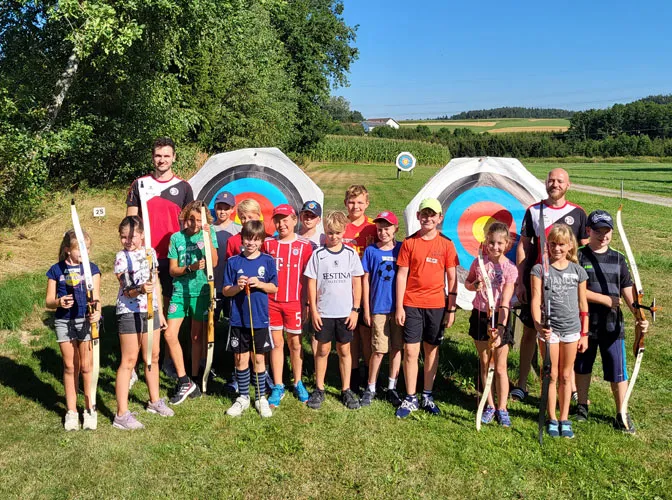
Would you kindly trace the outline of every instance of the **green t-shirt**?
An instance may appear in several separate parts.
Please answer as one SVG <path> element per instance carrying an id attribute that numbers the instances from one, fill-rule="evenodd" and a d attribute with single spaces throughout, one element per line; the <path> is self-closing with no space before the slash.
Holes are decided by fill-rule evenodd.
<path id="1" fill-rule="evenodd" d="M 168 254 L 168 259 L 176 259 L 178 266 L 183 267 L 193 264 L 205 258 L 204 248 L 203 231 L 200 231 L 194 235 L 189 236 L 183 231 L 173 233 L 170 239 L 170 244 Z M 181 276 L 173 278 L 173 294 L 192 297 L 196 296 L 207 295 L 210 293 L 205 270 L 196 270 L 198 271 Z M 210 234 L 213 246 L 216 250 L 218 247 L 215 231 L 211 229 Z"/>

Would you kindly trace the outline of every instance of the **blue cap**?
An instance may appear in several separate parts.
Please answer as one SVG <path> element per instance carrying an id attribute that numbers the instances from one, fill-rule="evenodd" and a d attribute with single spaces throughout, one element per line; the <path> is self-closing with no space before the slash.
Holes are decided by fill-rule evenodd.
<path id="1" fill-rule="evenodd" d="M 322 209 L 319 203 L 311 200 L 304 203 L 302 207 L 301 212 L 307 211 L 313 213 L 316 217 L 321 217 L 322 213 Z"/>
<path id="2" fill-rule="evenodd" d="M 214 203 L 215 205 L 219 203 L 223 203 L 227 204 L 232 207 L 235 206 L 236 202 L 235 201 L 235 197 L 230 192 L 226 191 L 221 191 L 216 197 Z"/>

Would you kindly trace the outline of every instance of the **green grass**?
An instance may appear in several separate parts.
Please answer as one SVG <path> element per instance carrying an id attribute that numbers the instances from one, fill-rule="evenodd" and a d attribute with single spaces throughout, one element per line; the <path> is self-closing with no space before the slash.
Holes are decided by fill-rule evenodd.
<path id="1" fill-rule="evenodd" d="M 477 362 L 473 345 L 467 334 L 467 313 L 461 312 L 441 348 L 440 368 L 435 386 L 442 415 L 433 419 L 421 413 L 406 421 L 397 420 L 390 405 L 378 400 L 370 408 L 350 413 L 336 400 L 338 376 L 335 355 L 330 360 L 328 400 L 319 412 L 306 409 L 289 394 L 271 419 L 262 421 L 253 410 L 236 420 L 223 415 L 231 400 L 221 393 L 221 382 L 214 383 L 215 395 L 185 402 L 169 420 L 142 411 L 148 393 L 142 379 L 131 391 L 130 407 L 146 425 L 145 431 L 128 433 L 112 429 L 111 420 L 115 411 L 114 380 L 119 354 L 112 304 L 105 304 L 106 328 L 102 335 L 102 369 L 98 394 L 99 430 L 66 434 L 62 429 L 64 406 L 60 355 L 53 331 L 34 318 L 28 342 L 20 330 L 0 331 L 0 404 L 2 419 L 0 430 L 0 498 L 186 497 L 283 498 L 309 497 L 430 498 L 625 498 L 667 498 L 672 487 L 672 413 L 670 317 L 664 308 L 647 339 L 647 351 L 629 408 L 639 431 L 635 437 L 614 432 L 609 422 L 615 410 L 608 385 L 601 381 L 601 365 L 596 364 L 591 391 L 591 421 L 575 426 L 576 438 L 571 441 L 546 439 L 543 448 L 536 442 L 538 385 L 533 382 L 530 402 L 509 404 L 514 427 L 509 431 L 488 425 L 478 434 L 474 425 L 476 401 L 474 384 Z M 396 180 L 393 166 L 338 164 L 312 167 L 307 171 L 325 190 L 325 209 L 341 208 L 344 189 L 353 182 L 366 183 L 371 195 L 370 215 L 386 208 L 399 212 L 436 169 L 417 167 L 414 176 Z M 655 295 L 665 308 L 672 298 L 669 285 L 672 251 L 667 243 L 672 225 L 665 208 L 625 201 L 624 219 L 648 296 Z M 44 293 L 43 270 L 35 271 L 39 279 L 26 278 L 18 292 L 11 280 L 0 281 L 0 292 L 37 297 Z M 589 211 L 599 207 L 615 211 L 620 200 L 572 192 L 570 198 Z M 510 375 L 517 373 L 517 352 L 510 356 Z M 108 267 L 103 277 L 104 286 L 115 287 Z M 312 360 L 306 351 L 306 366 L 312 374 Z M 162 378 L 162 395 L 172 383 Z M 37 316 L 49 326 L 49 313 Z M 20 316 L 29 313 L 25 307 L 16 308 Z M 629 345 L 633 333 L 629 322 L 627 332 Z M 628 348 L 628 367 L 634 362 Z M 223 332 L 218 329 L 218 349 Z"/>
<path id="2" fill-rule="evenodd" d="M 2 282 L 2 286 L 0 286 L 0 319 L 0 330 L 4 329 L 15 330 L 19 328 L 25 317 L 29 315 L 35 307 L 44 307 L 44 303 L 46 284 L 46 279 L 43 273 L 37 273 L 35 274 L 24 274 L 14 276 Z"/>
<path id="3" fill-rule="evenodd" d="M 485 132 L 490 130 L 514 127 L 522 127 L 531 128 L 544 126 L 565 127 L 569 127 L 569 120 L 565 119 L 540 119 L 536 120 L 517 118 L 506 118 L 502 119 L 458 120 L 443 120 L 439 121 L 435 120 L 419 121 L 399 121 L 401 127 L 415 127 L 418 125 L 426 125 L 434 132 L 442 128 L 447 128 L 451 130 L 458 128 L 466 128 L 476 132 Z M 494 126 L 484 126 L 462 125 L 462 123 L 469 123 L 472 122 L 495 122 Z"/>

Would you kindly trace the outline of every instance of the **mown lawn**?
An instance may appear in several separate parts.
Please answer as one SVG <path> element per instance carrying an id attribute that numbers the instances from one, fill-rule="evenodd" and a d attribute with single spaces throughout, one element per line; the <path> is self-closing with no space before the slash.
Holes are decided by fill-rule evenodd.
<path id="1" fill-rule="evenodd" d="M 405 422 L 395 419 L 391 405 L 377 400 L 371 408 L 349 413 L 337 400 L 336 356 L 330 360 L 330 396 L 321 411 L 308 410 L 289 395 L 271 419 L 262 421 L 253 410 L 236 420 L 223 415 L 231 400 L 223 393 L 221 380 L 214 384 L 214 395 L 188 401 L 176 408 L 176 417 L 166 420 L 142 411 L 147 392 L 142 379 L 131 392 L 131 408 L 146 425 L 145 431 L 128 433 L 111 428 L 114 411 L 114 375 L 119 359 L 113 307 L 114 283 L 108 262 L 104 271 L 106 328 L 102 340 L 102 369 L 98 395 L 99 423 L 98 431 L 66 433 L 61 429 L 64 406 L 60 356 L 50 324 L 51 318 L 38 302 L 33 311 L 18 300 L 0 308 L 0 393 L 0 498 L 184 497 L 283 498 L 309 497 L 426 498 L 668 498 L 672 483 L 672 406 L 670 318 L 665 308 L 653 328 L 630 407 L 638 432 L 632 437 L 612 430 L 613 404 L 608 384 L 602 382 L 599 362 L 593 379 L 590 422 L 575 425 L 575 440 L 546 439 L 542 448 L 536 442 L 537 388 L 528 402 L 509 404 L 514 425 L 510 431 L 487 425 L 479 434 L 474 427 L 476 400 L 474 384 L 477 362 L 463 311 L 442 346 L 436 396 L 443 415 L 432 418 L 420 413 Z M 366 184 L 371 194 L 371 215 L 388 208 L 399 212 L 436 169 L 418 167 L 414 176 L 397 181 L 392 166 L 342 165 L 312 166 L 308 172 L 324 188 L 326 209 L 341 208 L 344 189 L 353 182 Z M 637 257 L 647 295 L 655 295 L 663 307 L 670 303 L 669 278 L 672 274 L 672 250 L 667 243 L 672 226 L 669 209 L 625 201 L 624 220 Z M 40 298 L 45 267 L 0 281 L 0 297 L 22 293 Z M 599 207 L 615 211 L 620 200 L 572 192 L 570 198 L 589 211 Z M 109 261 L 115 249 L 94 246 L 94 261 Z M 510 374 L 517 372 L 517 353 L 511 353 Z M 172 389 L 172 381 L 163 378 L 162 394 Z M 306 351 L 307 369 L 312 375 L 312 360 Z M 226 372 L 221 356 L 218 361 L 221 374 Z M 632 328 L 628 328 L 628 345 L 632 337 Z M 17 327 L 16 314 L 24 316 Z M 628 367 L 634 361 L 629 349 Z M 67 225 L 67 212 L 60 224 Z"/>

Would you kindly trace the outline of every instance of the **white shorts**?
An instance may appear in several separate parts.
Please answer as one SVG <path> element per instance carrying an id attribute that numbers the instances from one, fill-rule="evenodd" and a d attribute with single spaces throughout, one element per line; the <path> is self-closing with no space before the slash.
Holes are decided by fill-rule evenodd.
<path id="1" fill-rule="evenodd" d="M 574 333 L 559 333 L 551 332 L 551 336 L 549 344 L 568 343 L 577 342 L 580 338 L 580 332 Z M 537 333 L 537 338 L 542 342 L 546 341 Z"/>

